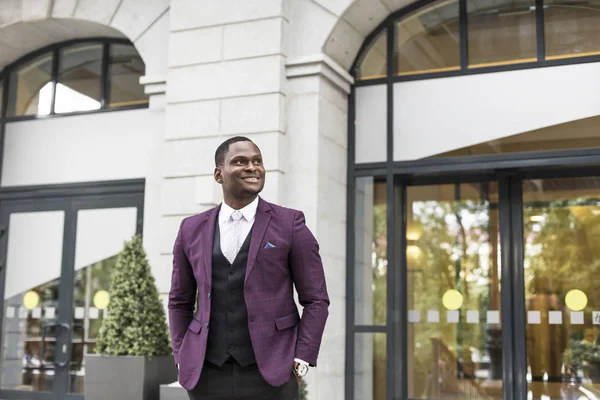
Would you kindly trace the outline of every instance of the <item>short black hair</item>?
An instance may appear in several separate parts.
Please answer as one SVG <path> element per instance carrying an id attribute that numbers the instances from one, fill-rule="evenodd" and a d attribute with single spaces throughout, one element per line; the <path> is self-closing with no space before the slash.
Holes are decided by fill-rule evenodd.
<path id="1" fill-rule="evenodd" d="M 225 160 L 225 156 L 229 149 L 229 146 L 234 143 L 247 141 L 250 142 L 256 146 L 249 138 L 241 136 L 236 136 L 228 139 L 219 145 L 215 153 L 215 166 L 218 167 L 223 166 Z"/>

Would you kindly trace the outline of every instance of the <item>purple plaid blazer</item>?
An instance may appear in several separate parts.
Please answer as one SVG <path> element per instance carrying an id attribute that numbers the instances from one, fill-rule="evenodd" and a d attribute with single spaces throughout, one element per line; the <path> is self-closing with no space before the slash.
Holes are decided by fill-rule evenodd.
<path id="1" fill-rule="evenodd" d="M 306 226 L 304 216 L 302 212 L 278 206 L 260 199 L 252 232 L 246 271 L 244 291 L 248 314 L 249 331 L 259 370 L 266 381 L 273 386 L 280 386 L 290 379 L 294 358 L 299 358 L 315 366 L 328 313 L 329 300 L 317 241 Z M 179 383 L 189 391 L 196 386 L 203 368 L 209 327 L 213 237 L 220 206 L 183 220 L 174 245 L 173 272 L 168 304 L 171 338 L 174 357 L 179 366 Z M 303 312 L 300 318 L 293 296 L 293 285 L 295 285 Z M 193 313 L 197 290 L 197 312 Z"/>

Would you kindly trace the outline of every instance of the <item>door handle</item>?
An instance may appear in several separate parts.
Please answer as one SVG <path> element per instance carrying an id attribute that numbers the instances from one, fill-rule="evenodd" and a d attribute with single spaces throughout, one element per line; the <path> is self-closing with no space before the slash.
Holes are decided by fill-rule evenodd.
<path id="1" fill-rule="evenodd" d="M 57 339 L 59 337 L 58 333 L 60 329 L 65 330 L 67 335 L 66 343 L 63 347 L 63 353 L 66 353 L 64 346 L 68 346 L 70 339 L 70 325 L 66 323 L 50 323 L 42 325 L 42 338 L 41 347 L 40 362 L 42 367 L 46 367 L 63 368 L 67 366 L 68 362 L 68 357 L 64 357 L 65 361 L 58 362 L 54 361 L 45 361 L 45 356 L 46 338 L 48 329 L 53 327 L 57 329 L 56 334 Z M 55 353 L 54 359 L 56 359 L 56 348 Z"/>

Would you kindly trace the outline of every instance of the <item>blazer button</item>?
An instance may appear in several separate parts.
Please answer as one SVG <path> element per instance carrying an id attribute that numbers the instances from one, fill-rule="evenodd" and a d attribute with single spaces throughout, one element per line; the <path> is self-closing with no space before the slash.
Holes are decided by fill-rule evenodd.
<path id="1" fill-rule="evenodd" d="M 229 329 L 228 327 L 228 332 L 231 333 L 233 333 L 234 330 L 231 326 Z"/>
<path id="2" fill-rule="evenodd" d="M 206 324 L 205 322 L 205 326 L 208 330 L 209 325 L 208 321 Z"/>
<path id="3" fill-rule="evenodd" d="M 211 299 L 211 293 L 208 293 L 208 299 Z"/>

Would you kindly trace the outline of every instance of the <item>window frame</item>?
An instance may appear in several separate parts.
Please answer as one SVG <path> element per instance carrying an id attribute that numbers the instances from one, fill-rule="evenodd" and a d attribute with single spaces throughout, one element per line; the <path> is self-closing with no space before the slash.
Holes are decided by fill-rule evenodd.
<path id="1" fill-rule="evenodd" d="M 546 55 L 544 6 L 545 0 L 535 0 L 536 39 L 537 61 L 479 67 L 469 67 L 468 56 L 468 10 L 467 0 L 458 0 L 459 12 L 459 54 L 460 68 L 451 71 L 418 73 L 407 75 L 396 75 L 396 54 L 397 47 L 395 25 L 414 13 L 434 4 L 437 0 L 417 0 L 417 1 L 391 14 L 372 32 L 365 39 L 350 70 L 355 80 L 355 87 L 380 84 L 390 82 L 401 82 L 428 79 L 450 77 L 536 68 L 576 64 L 600 61 L 600 54 L 585 56 L 577 56 L 554 59 L 547 59 Z M 388 50 L 386 57 L 388 65 L 388 74 L 384 77 L 370 78 L 360 78 L 359 72 L 361 65 L 373 43 L 384 30 L 387 30 Z"/>
<path id="2" fill-rule="evenodd" d="M 110 49 L 112 44 L 121 45 L 129 45 L 136 48 L 129 39 L 98 37 L 77 39 L 57 43 L 41 48 L 22 57 L 5 67 L 0 73 L 0 81 L 4 82 L 0 94 L 3 100 L 0 112 L 0 120 L 4 123 L 15 121 L 31 120 L 76 115 L 82 115 L 125 110 L 140 109 L 149 107 L 149 98 L 147 103 L 129 105 L 114 107 L 110 107 L 108 95 L 109 95 L 108 85 L 111 83 L 108 75 L 108 68 L 110 60 Z M 102 45 L 102 53 L 100 83 L 101 81 L 100 94 L 100 108 L 92 110 L 78 111 L 59 113 L 55 112 L 56 87 L 58 82 L 59 59 L 61 50 L 80 44 L 98 44 Z M 24 65 L 40 56 L 48 53 L 52 53 L 52 65 L 51 82 L 53 86 L 51 108 L 49 115 L 34 115 L 8 116 L 9 105 L 10 101 L 9 95 L 10 87 L 10 75 Z"/>

